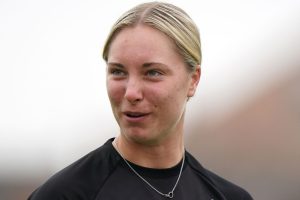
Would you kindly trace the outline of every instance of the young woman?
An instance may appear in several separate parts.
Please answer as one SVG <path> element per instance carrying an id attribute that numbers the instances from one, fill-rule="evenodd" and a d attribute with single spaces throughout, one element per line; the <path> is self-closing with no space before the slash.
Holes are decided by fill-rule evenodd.
<path id="1" fill-rule="evenodd" d="M 203 168 L 195 158 L 185 150 L 183 138 L 184 131 L 183 127 L 186 104 L 194 94 L 200 79 L 201 71 L 201 53 L 199 32 L 193 21 L 182 9 L 170 4 L 158 2 L 151 2 L 138 5 L 122 15 L 112 28 L 105 45 L 103 53 L 103 57 L 107 65 L 107 90 L 114 116 L 120 128 L 120 132 L 118 136 L 109 140 L 105 144 L 55 175 L 33 193 L 28 199 L 33 200 L 116 200 L 120 199 L 141 200 L 165 199 L 188 200 L 252 200 L 251 196 L 244 190 Z"/>

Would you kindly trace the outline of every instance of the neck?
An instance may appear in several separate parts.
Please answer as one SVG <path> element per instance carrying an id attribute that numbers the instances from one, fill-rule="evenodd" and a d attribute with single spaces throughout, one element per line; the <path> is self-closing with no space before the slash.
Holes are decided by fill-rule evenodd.
<path id="1" fill-rule="evenodd" d="M 113 145 L 120 154 L 127 160 L 131 162 L 144 167 L 153 168 L 169 168 L 174 166 L 180 162 L 183 156 L 184 150 L 183 140 L 182 136 L 178 139 L 170 141 L 165 142 L 161 144 L 153 145 L 146 145 L 134 142 L 135 141 L 128 141 L 123 135 L 119 135 L 113 142 Z"/>

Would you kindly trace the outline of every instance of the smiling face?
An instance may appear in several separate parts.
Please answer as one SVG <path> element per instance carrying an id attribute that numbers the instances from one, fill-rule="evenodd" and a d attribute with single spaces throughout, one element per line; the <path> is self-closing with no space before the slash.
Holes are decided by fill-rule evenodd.
<path id="1" fill-rule="evenodd" d="M 188 97 L 193 96 L 200 76 L 200 68 L 194 72 L 188 72 L 187 67 L 183 60 L 182 56 L 177 53 L 175 45 L 168 37 L 156 29 L 143 25 L 139 25 L 135 27 L 127 27 L 117 34 L 111 44 L 108 55 L 107 66 L 107 90 L 113 113 L 120 127 L 121 135 L 130 140 L 135 142 L 147 144 L 159 144 L 166 139 L 181 137 L 183 132 L 184 111 Z"/>

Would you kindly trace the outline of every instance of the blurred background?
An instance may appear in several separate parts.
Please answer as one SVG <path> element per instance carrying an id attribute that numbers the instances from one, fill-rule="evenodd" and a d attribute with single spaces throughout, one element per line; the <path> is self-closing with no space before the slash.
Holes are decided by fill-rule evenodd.
<path id="1" fill-rule="evenodd" d="M 248 190 L 256 200 L 300 200 L 300 194 L 300 25 L 300 1 L 296 0 L 208 1 L 168 0 L 187 11 L 199 27 L 201 35 L 203 56 L 202 75 L 196 96 L 188 104 L 186 118 L 186 148 L 199 159 L 204 166 Z M 104 143 L 109 138 L 118 135 L 118 128 L 111 112 L 105 86 L 105 64 L 101 58 L 101 51 L 110 27 L 123 12 L 142 1 L 133 0 L 123 1 L 111 0 L 107 2 L 92 0 L 83 1 L 59 0 L 48 1 L 42 0 L 0 0 L 0 192 L 0 200 L 15 200 L 26 199 L 31 192 L 53 174 Z"/>

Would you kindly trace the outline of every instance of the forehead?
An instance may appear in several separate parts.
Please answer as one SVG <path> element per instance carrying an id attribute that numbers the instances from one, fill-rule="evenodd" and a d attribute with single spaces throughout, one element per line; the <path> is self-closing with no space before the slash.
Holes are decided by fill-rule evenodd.
<path id="1" fill-rule="evenodd" d="M 108 61 L 113 61 L 121 59 L 125 59 L 129 60 L 136 59 L 145 59 L 148 61 L 159 61 L 160 59 L 165 60 L 174 59 L 177 61 L 182 60 L 181 56 L 177 51 L 175 43 L 166 35 L 160 31 L 149 26 L 143 25 L 139 25 L 134 27 L 127 27 L 122 30 L 116 35 L 111 44 L 108 55 Z"/>

